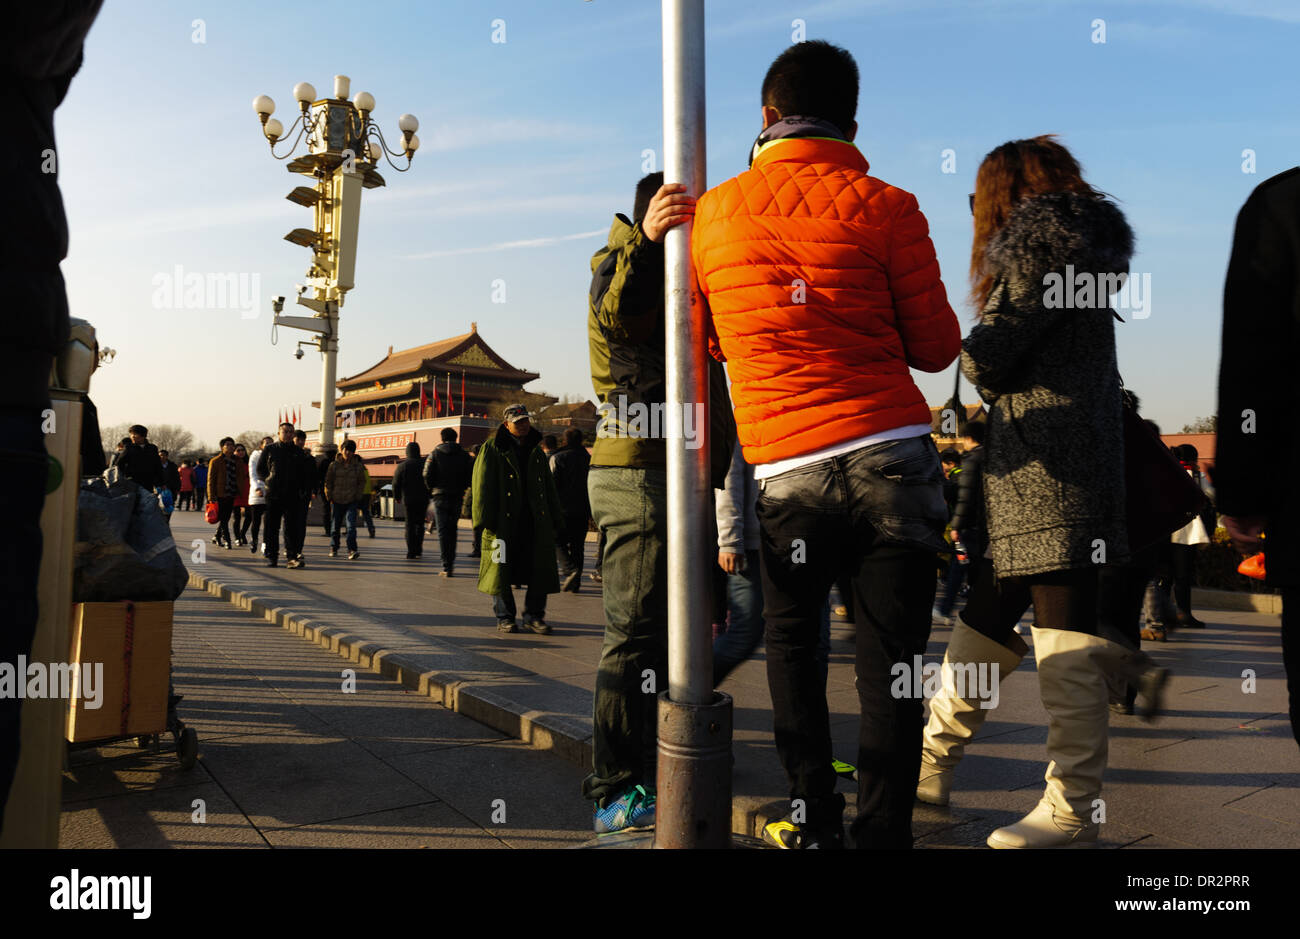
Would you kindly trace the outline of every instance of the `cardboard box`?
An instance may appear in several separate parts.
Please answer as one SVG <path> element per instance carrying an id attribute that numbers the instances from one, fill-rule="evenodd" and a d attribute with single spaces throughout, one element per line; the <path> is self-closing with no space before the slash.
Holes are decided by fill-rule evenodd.
<path id="1" fill-rule="evenodd" d="M 78 742 L 121 736 L 161 733 L 165 730 L 169 687 L 173 602 L 120 602 L 74 603 L 71 618 L 69 663 L 78 663 L 83 671 L 102 663 L 102 690 L 97 689 L 101 707 L 90 709 L 84 696 L 72 698 L 68 711 L 66 740 Z M 129 652 L 127 646 L 128 625 L 132 636 Z"/>

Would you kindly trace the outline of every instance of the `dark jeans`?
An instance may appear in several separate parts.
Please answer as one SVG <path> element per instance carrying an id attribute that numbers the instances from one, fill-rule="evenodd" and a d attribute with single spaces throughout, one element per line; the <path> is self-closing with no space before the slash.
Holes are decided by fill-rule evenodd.
<path id="1" fill-rule="evenodd" d="M 360 521 L 365 525 L 371 537 L 374 537 L 375 531 L 374 523 L 370 513 L 370 509 L 371 495 L 366 495 L 356 506 L 360 517 Z"/>
<path id="2" fill-rule="evenodd" d="M 546 608 L 547 594 L 545 590 L 530 583 L 525 589 L 524 614 L 536 619 L 544 619 Z M 494 612 L 498 619 L 514 619 L 517 614 L 516 602 L 512 591 L 507 587 L 505 592 L 493 598 L 493 604 Z"/>
<path id="3" fill-rule="evenodd" d="M 219 542 L 231 543 L 229 524 L 234 506 L 234 497 L 226 497 L 217 500 L 218 510 L 218 520 L 216 536 Z"/>
<path id="4" fill-rule="evenodd" d="M 331 537 L 332 531 L 332 520 L 333 516 L 332 507 L 332 503 L 321 495 L 319 497 L 323 506 L 323 525 L 325 537 Z"/>
<path id="5" fill-rule="evenodd" d="M 8 535 L 0 541 L 0 602 L 7 614 L 0 628 L 0 660 L 17 672 L 19 656 L 30 658 L 38 616 L 38 585 L 43 545 L 40 519 L 43 507 L 48 466 L 40 411 L 0 408 L 0 437 L 5 441 L 0 450 L 0 476 L 6 483 L 0 487 L 0 512 L 7 521 Z M 0 696 L 0 826 L 19 758 L 22 699 L 10 694 Z M 24 354 L 5 346 L 7 354 Z M 48 373 L 49 359 L 45 356 L 44 371 Z M 71 555 L 72 546 L 65 543 L 64 548 Z"/>
<path id="6" fill-rule="evenodd" d="M 589 500 L 598 528 L 605 532 L 603 609 L 606 629 L 597 673 L 594 702 L 593 773 L 583 781 L 583 797 L 603 804 L 633 785 L 656 785 L 657 747 L 657 691 L 666 688 L 667 640 L 667 488 L 664 468 L 591 467 L 588 477 Z M 643 673 L 652 672 L 652 682 L 648 685 Z"/>
<path id="7" fill-rule="evenodd" d="M 359 503 L 342 503 L 330 502 L 332 513 L 332 524 L 331 549 L 338 549 L 340 542 L 341 526 L 346 524 L 346 544 L 350 553 L 357 550 L 356 526 Z"/>
<path id="8" fill-rule="evenodd" d="M 1287 683 L 1290 719 L 1295 739 L 1300 745 L 1300 588 L 1283 588 L 1282 633 L 1281 637 L 1284 667 Z"/>
<path id="9" fill-rule="evenodd" d="M 232 510 L 230 531 L 233 532 L 234 537 L 242 540 L 241 529 L 244 525 L 244 519 L 247 513 L 245 507 L 235 505 Z"/>
<path id="10" fill-rule="evenodd" d="M 713 684 L 716 689 L 728 675 L 751 656 L 763 640 L 764 628 L 762 586 L 759 550 L 745 552 L 746 565 L 740 572 L 726 575 L 726 602 L 727 628 L 713 642 Z M 823 607 L 819 637 L 818 654 L 824 685 L 828 674 L 830 639 L 830 608 L 829 597 Z"/>
<path id="11" fill-rule="evenodd" d="M 760 524 L 769 686 L 773 702 L 775 743 L 790 783 L 790 798 L 805 800 L 808 824 L 815 828 L 842 825 L 835 785 L 825 684 L 817 658 L 819 617 L 833 582 L 842 575 L 851 579 L 857 618 L 857 685 L 860 702 L 858 815 L 852 829 L 858 848 L 911 848 L 911 810 L 918 778 L 922 730 L 922 700 L 918 697 L 895 698 L 890 692 L 893 666 L 925 653 L 935 592 L 935 561 L 947 515 L 938 452 L 928 435 L 876 444 L 761 481 L 756 513 Z"/>
<path id="12" fill-rule="evenodd" d="M 406 502 L 405 507 L 405 537 L 408 555 L 419 556 L 422 552 L 425 530 L 424 526 L 428 502 Z"/>
<path id="13" fill-rule="evenodd" d="M 588 518 L 584 515 L 565 515 L 560 537 L 556 546 L 558 572 L 562 580 L 575 572 L 581 577 L 585 559 L 586 534 L 588 530 Z"/>
<path id="14" fill-rule="evenodd" d="M 458 528 L 458 522 L 463 502 L 463 493 L 433 496 L 434 516 L 438 535 L 442 569 L 450 573 L 454 566 Z M 478 550 L 478 537 L 474 547 Z M 542 603 L 543 609 L 546 603 L 543 599 Z"/>
<path id="15" fill-rule="evenodd" d="M 176 507 L 177 510 L 184 510 L 192 507 L 197 504 L 194 495 L 193 490 L 182 490 L 179 497 Z"/>
<path id="16" fill-rule="evenodd" d="M 283 521 L 286 556 L 290 559 L 301 557 L 306 521 L 306 507 L 304 502 L 296 497 L 282 500 L 268 498 L 266 503 L 265 530 L 266 558 L 278 560 L 280 543 L 280 528 Z"/>
<path id="17" fill-rule="evenodd" d="M 1171 543 L 1169 547 L 1172 565 L 1172 589 L 1173 597 L 1178 613 L 1184 616 L 1191 616 L 1191 591 L 1194 581 L 1196 546 Z"/>
<path id="18" fill-rule="evenodd" d="M 244 523 L 239 535 L 241 539 L 246 540 L 251 530 L 252 541 L 254 545 L 258 545 L 262 521 L 266 508 L 264 504 L 249 505 L 244 514 Z"/>

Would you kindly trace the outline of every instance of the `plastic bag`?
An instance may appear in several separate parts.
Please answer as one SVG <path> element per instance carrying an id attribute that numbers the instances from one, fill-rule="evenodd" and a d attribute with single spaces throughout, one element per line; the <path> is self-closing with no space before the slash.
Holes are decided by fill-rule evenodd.
<path id="1" fill-rule="evenodd" d="M 77 536 L 73 589 L 73 602 L 140 601 L 173 601 L 180 595 L 188 581 L 188 574 L 154 494 L 125 479 L 111 486 L 98 478 L 82 484 L 78 497 Z"/>

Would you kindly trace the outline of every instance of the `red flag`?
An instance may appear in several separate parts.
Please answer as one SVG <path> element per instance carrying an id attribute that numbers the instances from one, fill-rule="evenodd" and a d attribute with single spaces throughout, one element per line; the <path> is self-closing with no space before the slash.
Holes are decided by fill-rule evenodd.
<path id="1" fill-rule="evenodd" d="M 433 401 L 434 415 L 438 416 L 441 409 L 441 406 L 436 383 L 436 377 L 433 383 Z"/>
<path id="2" fill-rule="evenodd" d="M 420 382 L 420 415 L 422 419 L 424 417 L 429 405 L 428 395 L 427 397 L 425 382 Z"/>
<path id="3" fill-rule="evenodd" d="M 461 397 L 461 413 L 463 416 L 465 409 L 465 373 L 462 368 Z"/>
<path id="4" fill-rule="evenodd" d="M 447 402 L 447 407 L 448 415 L 450 415 L 452 411 L 454 402 L 452 396 L 450 381 L 450 372 L 447 376 L 446 392 Z"/>
<path id="5" fill-rule="evenodd" d="M 295 407 L 294 412 L 294 423 L 296 429 L 301 423 L 300 408 Z"/>

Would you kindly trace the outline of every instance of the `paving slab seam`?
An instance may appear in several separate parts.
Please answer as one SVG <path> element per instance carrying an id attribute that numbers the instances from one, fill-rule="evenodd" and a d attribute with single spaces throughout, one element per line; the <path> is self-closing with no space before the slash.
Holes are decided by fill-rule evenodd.
<path id="1" fill-rule="evenodd" d="M 211 577 L 191 571 L 189 585 L 245 611 L 251 612 L 297 636 L 372 671 L 477 722 L 540 750 L 546 750 L 585 770 L 593 764 L 592 731 L 566 717 L 523 706 L 492 687 L 494 681 L 474 681 L 453 673 L 428 670 L 405 654 L 355 635 L 352 630 L 315 621 L 245 590 L 233 588 Z M 772 814 L 777 804 L 764 796 L 733 797 L 732 832 L 759 837 L 764 824 L 781 814 Z"/>
<path id="2" fill-rule="evenodd" d="M 209 576 L 190 571 L 190 584 L 206 593 L 225 600 L 319 646 L 491 728 L 507 734 L 537 749 L 549 750 L 584 769 L 592 766 L 591 732 L 564 717 L 525 706 L 489 687 L 487 682 L 476 682 L 454 673 L 428 669 L 408 656 L 357 635 L 354 630 L 315 622 L 283 606 L 276 606 L 246 591 L 233 589 Z"/>

